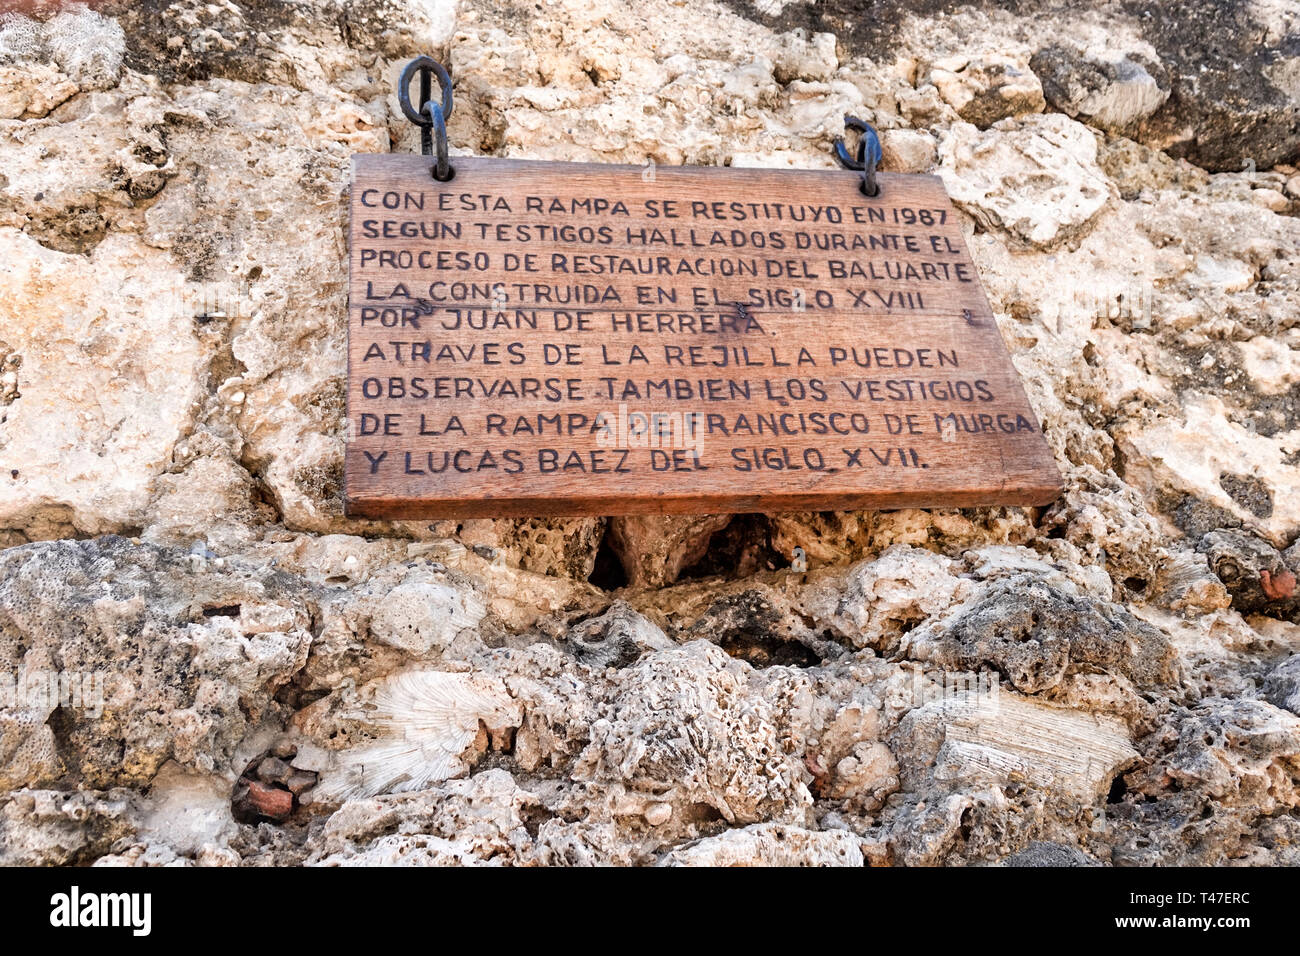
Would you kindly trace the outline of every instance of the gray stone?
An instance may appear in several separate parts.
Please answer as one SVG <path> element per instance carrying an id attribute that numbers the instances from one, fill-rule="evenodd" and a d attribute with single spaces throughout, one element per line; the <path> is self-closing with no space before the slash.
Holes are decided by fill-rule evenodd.
<path id="1" fill-rule="evenodd" d="M 605 614 L 580 623 L 570 630 L 567 639 L 578 659 L 594 667 L 624 667 L 635 662 L 641 655 L 650 651 L 667 649 L 674 646 L 659 627 L 622 601 L 616 601 Z"/>
<path id="2" fill-rule="evenodd" d="M 1076 847 L 1055 843 L 1039 841 L 1030 844 L 1023 849 L 1005 858 L 1002 862 L 1002 866 L 1017 867 L 1086 867 L 1099 866 L 1098 862 Z"/>
<path id="3" fill-rule="evenodd" d="M 1271 671 L 1265 681 L 1263 688 L 1265 698 L 1275 705 L 1300 716 L 1300 655 L 1292 655 Z"/>
<path id="4" fill-rule="evenodd" d="M 1031 60 L 1031 65 L 1042 81 L 1044 95 L 1053 108 L 1102 129 L 1119 134 L 1134 135 L 1141 123 L 1159 109 L 1169 97 L 1169 80 L 1159 64 L 1140 55 L 1111 52 L 1092 55 L 1066 46 L 1056 45 L 1039 50 Z"/>
<path id="5" fill-rule="evenodd" d="M 931 660 L 965 670 L 996 669 L 1019 691 L 1034 694 L 1057 686 L 1071 665 L 1108 670 L 1125 676 L 1140 687 L 1167 687 L 1177 679 L 1176 656 L 1167 638 L 1157 629 L 1133 616 L 1122 606 L 1064 592 L 1042 582 L 1022 578 L 996 584 L 960 612 L 937 640 Z"/>

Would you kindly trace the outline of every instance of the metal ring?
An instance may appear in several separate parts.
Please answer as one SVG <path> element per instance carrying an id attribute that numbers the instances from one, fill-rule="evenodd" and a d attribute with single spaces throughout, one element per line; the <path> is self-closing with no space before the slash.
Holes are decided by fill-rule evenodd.
<path id="1" fill-rule="evenodd" d="M 845 116 L 845 128 L 861 133 L 856 158 L 850 156 L 842 138 L 837 138 L 834 144 L 834 154 L 838 162 L 847 169 L 863 172 L 860 190 L 869 197 L 879 196 L 881 190 L 876 175 L 876 168 L 883 158 L 883 153 L 878 135 L 871 125 L 855 117 Z"/>
<path id="2" fill-rule="evenodd" d="M 443 66 L 427 55 L 422 55 L 412 59 L 403 69 L 398 80 L 398 97 L 399 103 L 408 120 L 417 125 L 428 127 L 429 123 L 422 114 L 425 100 L 429 99 L 426 85 L 431 74 L 437 77 L 442 93 L 442 102 L 441 107 L 444 118 L 451 115 L 453 108 L 453 96 L 451 79 Z M 418 111 L 412 106 L 410 98 L 410 83 L 417 71 L 421 74 L 423 98 Z"/>
<path id="3" fill-rule="evenodd" d="M 450 181 L 456 174 L 449 161 L 448 139 L 442 107 L 430 101 L 423 106 L 430 118 L 429 124 L 432 128 L 434 143 L 436 147 L 436 164 L 429 169 L 435 179 L 442 182 Z"/>

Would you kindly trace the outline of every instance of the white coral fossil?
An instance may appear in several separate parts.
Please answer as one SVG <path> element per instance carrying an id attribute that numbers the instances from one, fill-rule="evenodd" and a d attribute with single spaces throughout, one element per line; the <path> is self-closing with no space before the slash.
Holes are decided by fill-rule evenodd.
<path id="1" fill-rule="evenodd" d="M 381 682 L 367 711 L 347 716 L 363 721 L 381 734 L 375 742 L 339 753 L 315 790 L 314 799 L 339 800 L 424 789 L 437 782 L 465 773 L 470 765 L 464 758 L 479 732 L 481 720 L 491 730 L 520 725 L 521 707 L 511 698 L 501 680 L 469 674 L 425 670 L 394 674 Z"/>

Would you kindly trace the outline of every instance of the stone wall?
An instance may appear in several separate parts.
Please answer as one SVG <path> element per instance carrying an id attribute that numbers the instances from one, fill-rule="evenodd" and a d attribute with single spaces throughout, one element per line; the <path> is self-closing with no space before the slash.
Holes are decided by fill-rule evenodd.
<path id="1" fill-rule="evenodd" d="M 1300 22 L 1293 4 L 1195 0 L 1168 17 L 1148 2 L 978 2 L 487 0 L 111 0 L 88 7 L 33 0 L 0 20 L 0 679 L 0 863 L 903 864 L 1300 862 L 1300 176 Z M 637 163 L 827 167 L 846 112 L 882 129 L 886 169 L 943 176 L 1002 330 L 1067 484 L 1052 507 L 650 518 L 366 522 L 341 514 L 348 156 L 419 148 L 392 95 L 397 70 L 417 52 L 436 55 L 454 74 L 453 154 Z"/>

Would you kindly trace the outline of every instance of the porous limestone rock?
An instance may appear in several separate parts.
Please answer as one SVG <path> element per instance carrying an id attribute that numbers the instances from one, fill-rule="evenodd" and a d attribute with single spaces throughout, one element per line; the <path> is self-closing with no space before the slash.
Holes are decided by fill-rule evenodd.
<path id="1" fill-rule="evenodd" d="M 435 577 L 435 573 L 424 568 L 424 573 L 412 573 L 398 585 L 375 597 L 369 620 L 370 635 L 379 643 L 395 648 L 415 658 L 423 658 L 432 651 L 445 649 L 462 632 L 474 629 L 486 614 L 486 607 L 476 595 L 458 591 Z"/>
<path id="2" fill-rule="evenodd" d="M 1081 50 L 1074 46 L 1048 46 L 1035 54 L 1029 64 L 1043 82 L 1043 92 L 1055 109 L 1098 128 L 1121 135 L 1137 133 L 1142 122 L 1158 110 L 1170 96 L 1167 75 L 1151 52 L 1100 50 Z"/>
<path id="3" fill-rule="evenodd" d="M 80 790 L 75 791 L 16 789 L 6 794 L 0 806 L 0 866 L 66 866 L 90 862 L 103 855 L 119 840 L 130 837 L 135 831 L 129 816 L 136 793 L 121 788 L 103 792 Z"/>
<path id="4" fill-rule="evenodd" d="M 930 173 L 937 162 L 937 143 L 932 135 L 919 131 L 903 129 L 883 130 L 880 134 L 882 150 L 881 169 L 886 171 L 910 173 Z"/>
<path id="5" fill-rule="evenodd" d="M 1105 795 L 1116 772 L 1137 760 L 1138 754 L 1123 723 L 1115 719 L 1046 705 L 1008 693 L 973 698 L 946 700 L 916 708 L 900 723 L 899 734 L 905 777 L 917 773 L 931 774 L 936 781 L 995 782 L 1010 779 L 1023 782 L 1064 797 L 1074 797 L 1089 802 Z"/>
<path id="6" fill-rule="evenodd" d="M 1122 607 L 1064 591 L 1026 575 L 998 581 L 955 608 L 950 616 L 935 620 L 909 635 L 909 652 L 916 659 L 963 671 L 995 670 L 1015 689 L 1032 695 L 1056 687 L 1071 668 L 1115 671 L 1142 688 L 1177 684 L 1175 656 L 1167 638 L 1155 628 L 1133 617 Z"/>
<path id="7" fill-rule="evenodd" d="M 787 4 L 779 0 L 761 0 L 743 5 L 746 12 L 777 29 L 798 28 L 835 31 L 841 48 L 865 59 L 908 62 L 931 61 L 942 55 L 977 57 L 992 53 L 1011 58 L 1027 58 L 1046 47 L 1082 50 L 1105 63 L 1124 57 L 1143 66 L 1170 95 L 1140 129 L 1142 141 L 1216 172 L 1241 170 L 1247 160 L 1264 169 L 1297 157 L 1297 37 L 1300 33 L 1293 5 L 1284 1 L 1186 0 L 1174 8 L 1144 6 L 1113 0 L 1091 3 L 1055 0 L 1013 6 L 993 0 L 969 0 L 958 5 L 918 4 L 910 0 L 877 0 L 867 16 L 851 4 Z M 1046 84 L 1052 71 L 1044 66 L 1039 76 Z M 1157 63 L 1167 80 L 1151 69 Z"/>
<path id="8" fill-rule="evenodd" d="M 1296 21 L 1284 3 L 1189 2 L 1176 17 L 1144 17 L 1130 4 L 877 3 L 867 18 L 839 4 L 575 0 L 539 4 L 474 0 L 112 0 L 0 19 L 0 554 L 0 863 L 104 865 L 1300 864 L 1296 658 L 1300 651 L 1300 218 Z M 1066 484 L 1050 507 L 377 522 L 341 514 L 348 155 L 419 149 L 392 89 L 403 62 L 424 52 L 450 65 L 455 83 L 451 152 L 568 161 L 828 168 L 846 114 L 877 126 L 886 170 L 942 176 L 998 323 Z"/>
<path id="9" fill-rule="evenodd" d="M 663 858 L 660 866 L 864 866 L 864 856 L 858 840 L 850 832 L 833 830 L 815 831 L 769 823 L 764 823 L 731 830 L 672 851 Z"/>
<path id="10" fill-rule="evenodd" d="M 4 750 L 24 759 L 6 760 L 4 780 L 9 787 L 37 786 L 61 777 L 97 787 L 146 784 L 169 758 L 198 773 L 213 773 L 257 721 L 280 709 L 274 695 L 305 664 L 311 640 L 308 609 L 300 585 L 266 566 L 240 560 L 214 562 L 109 538 L 20 546 L 0 553 L 0 656 L 9 672 L 20 675 L 38 670 L 101 675 L 102 706 L 72 706 L 47 696 L 36 713 L 18 708 L 18 720 L 5 722 Z"/>
<path id="11" fill-rule="evenodd" d="M 578 758 L 573 772 L 577 779 L 599 781 L 616 778 L 639 790 L 655 793 L 673 792 L 675 800 L 710 807 L 729 822 L 749 823 L 764 819 L 802 821 L 811 799 L 782 738 L 780 710 L 775 703 L 745 692 L 750 668 L 732 659 L 710 642 L 696 641 L 674 650 L 652 652 L 614 678 L 617 690 L 589 728 L 591 742 Z"/>
<path id="12" fill-rule="evenodd" d="M 609 540 L 622 565 L 629 585 L 633 587 L 660 587 L 676 580 L 683 570 L 703 557 L 714 533 L 726 527 L 731 519 L 726 515 L 687 516 L 648 515 L 612 518 L 610 522 Z"/>
<path id="13" fill-rule="evenodd" d="M 1300 716 L 1300 655 L 1293 655 L 1279 665 L 1269 674 L 1265 686 L 1265 690 L 1268 700 L 1275 705 Z"/>
<path id="14" fill-rule="evenodd" d="M 931 63 L 923 81 L 934 85 L 940 95 L 962 119 L 983 129 L 1002 119 L 1028 113 L 1041 112 L 1045 105 L 1043 87 L 1028 63 L 1022 59 L 995 54 L 974 57 L 964 56 L 946 57 Z"/>
<path id="15" fill-rule="evenodd" d="M 623 667 L 636 662 L 643 654 L 652 651 L 669 649 L 674 645 L 656 624 L 622 601 L 616 601 L 607 612 L 599 616 L 582 621 L 569 631 L 567 639 L 576 657 L 584 663 L 594 668 Z"/>
<path id="16" fill-rule="evenodd" d="M 1003 232 L 1014 240 L 1045 251 L 1085 235 L 1110 198 L 1111 187 L 1098 166 L 1095 134 L 1058 113 L 1001 120 L 984 133 L 967 123 L 955 123 L 940 143 L 941 174 L 951 198 L 985 229 Z"/>
<path id="17" fill-rule="evenodd" d="M 1002 866 L 1023 867 L 1076 867 L 1096 866 L 1097 863 L 1076 847 L 1042 841 L 1032 843 L 1024 849 L 1005 858 L 1002 862 Z"/>

